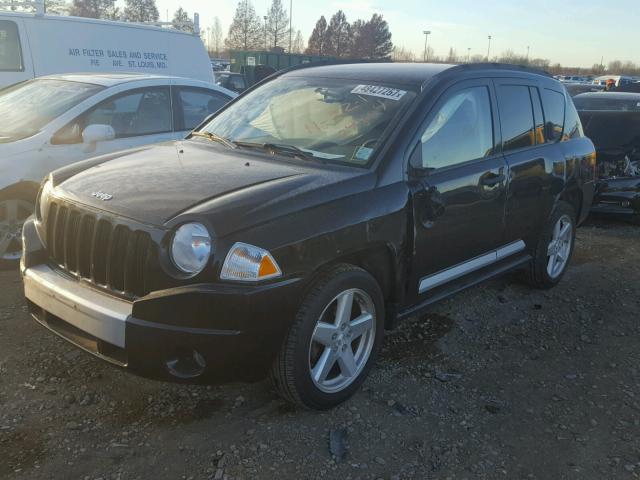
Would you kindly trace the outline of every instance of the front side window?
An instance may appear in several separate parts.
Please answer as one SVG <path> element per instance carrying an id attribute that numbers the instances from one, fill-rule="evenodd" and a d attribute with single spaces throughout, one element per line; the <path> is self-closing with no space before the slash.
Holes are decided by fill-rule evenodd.
<path id="1" fill-rule="evenodd" d="M 51 121 L 91 96 L 99 92 L 103 87 L 97 85 L 59 80 L 44 80 L 32 80 L 7 89 L 0 92 L 0 143 L 5 143 L 29 137 L 37 133 Z"/>
<path id="2" fill-rule="evenodd" d="M 547 141 L 554 142 L 561 138 L 564 127 L 565 109 L 565 96 L 562 94 L 553 90 L 547 89 L 542 89 L 542 99 L 546 122 L 546 128 L 545 126 Z"/>
<path id="3" fill-rule="evenodd" d="M 230 98 L 222 94 L 209 91 L 204 89 L 190 88 L 181 88 L 178 93 L 180 101 L 182 117 L 183 121 L 180 130 L 191 130 L 201 123 L 207 116 L 217 111 L 228 102 Z"/>
<path id="4" fill-rule="evenodd" d="M 518 85 L 502 85 L 498 87 L 499 101 L 499 107 L 502 131 L 503 143 L 503 151 L 506 152 L 528 147 L 535 145 L 534 126 L 534 121 L 531 98 L 528 86 Z"/>
<path id="5" fill-rule="evenodd" d="M 69 144 L 82 143 L 82 130 L 91 125 L 109 125 L 114 129 L 116 139 L 172 132 L 172 120 L 170 91 L 169 87 L 154 87 L 134 91 L 112 97 L 102 102 L 69 124 L 56 134 L 52 143 L 57 144 Z"/>
<path id="6" fill-rule="evenodd" d="M 203 131 L 212 133 L 231 141 L 258 146 L 267 144 L 287 147 L 324 160 L 358 166 L 367 166 L 380 146 L 385 131 L 392 125 L 393 121 L 416 96 L 414 92 L 388 85 L 374 85 L 370 82 L 344 79 L 295 77 L 283 76 L 267 83 L 241 98 L 223 111 L 204 127 Z"/>
<path id="7" fill-rule="evenodd" d="M 24 71 L 24 66 L 22 60 L 21 46 L 17 24 L 14 21 L 0 20 L 0 71 Z"/>
<path id="8" fill-rule="evenodd" d="M 490 98 L 488 89 L 483 86 L 469 88 L 456 93 L 451 96 L 435 109 L 435 114 L 421 137 L 421 168 L 434 169 L 450 166 L 485 157 L 493 153 L 493 127 Z"/>

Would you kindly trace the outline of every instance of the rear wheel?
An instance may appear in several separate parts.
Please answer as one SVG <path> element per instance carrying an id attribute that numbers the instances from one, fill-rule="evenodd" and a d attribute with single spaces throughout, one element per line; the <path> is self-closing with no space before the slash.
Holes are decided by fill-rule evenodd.
<path id="1" fill-rule="evenodd" d="M 0 269 L 4 269 L 17 268 L 22 252 L 22 228 L 26 219 L 31 216 L 34 210 L 34 200 L 27 195 L 21 195 L 16 197 L 0 199 Z"/>
<path id="2" fill-rule="evenodd" d="M 384 323 L 383 297 L 378 284 L 365 270 L 349 265 L 340 265 L 317 280 L 304 300 L 271 371 L 271 378 L 276 388 L 285 399 L 306 407 L 323 410 L 331 408 L 348 399 L 361 385 L 376 357 L 383 337 Z"/>
<path id="3" fill-rule="evenodd" d="M 573 252 L 575 241 L 576 215 L 572 206 L 565 202 L 559 202 L 549 220 L 545 226 L 529 269 L 529 283 L 536 288 L 551 288 L 559 282 L 565 273 Z"/>

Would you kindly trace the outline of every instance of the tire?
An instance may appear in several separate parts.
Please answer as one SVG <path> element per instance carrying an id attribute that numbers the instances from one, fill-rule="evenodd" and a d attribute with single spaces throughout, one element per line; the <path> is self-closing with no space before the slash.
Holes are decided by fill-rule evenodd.
<path id="1" fill-rule="evenodd" d="M 527 278 L 530 285 L 535 288 L 544 289 L 552 288 L 560 282 L 566 271 L 571 259 L 575 245 L 576 213 L 572 206 L 564 201 L 559 201 L 544 227 L 534 253 L 534 257 L 529 266 Z M 552 245 L 552 240 L 557 237 L 559 232 L 558 228 L 562 229 L 567 228 L 566 235 L 556 240 L 556 244 Z M 557 252 L 556 263 L 551 263 L 551 256 Z M 560 266 L 560 259 L 564 260 Z"/>
<path id="2" fill-rule="evenodd" d="M 320 275 L 310 288 L 284 340 L 280 351 L 272 366 L 270 376 L 275 388 L 283 398 L 290 402 L 310 409 L 325 410 L 335 407 L 353 395 L 364 381 L 379 351 L 384 333 L 384 300 L 379 285 L 369 273 L 355 266 L 342 264 Z M 347 312 L 348 299 L 352 297 L 351 310 L 345 315 L 339 315 L 342 311 Z"/>
<path id="3" fill-rule="evenodd" d="M 33 214 L 35 207 L 35 199 L 37 195 L 37 188 L 34 192 L 32 188 L 16 186 L 6 189 L 0 196 L 0 270 L 18 269 L 22 251 L 22 227 L 26 219 Z"/>

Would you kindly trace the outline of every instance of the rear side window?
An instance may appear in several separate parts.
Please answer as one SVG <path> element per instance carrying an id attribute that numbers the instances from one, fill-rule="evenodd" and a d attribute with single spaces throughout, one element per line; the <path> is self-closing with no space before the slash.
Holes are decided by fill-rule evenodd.
<path id="1" fill-rule="evenodd" d="M 191 130 L 201 123 L 207 116 L 217 111 L 231 99 L 224 95 L 204 89 L 194 88 L 183 88 L 179 90 L 179 95 L 182 118 L 182 125 L 178 128 L 181 130 Z"/>
<path id="2" fill-rule="evenodd" d="M 529 147 L 535 144 L 534 129 L 534 119 L 530 94 L 528 86 L 518 85 L 502 85 L 498 87 L 499 95 L 499 108 L 501 121 L 503 142 L 503 152 Z"/>
<path id="3" fill-rule="evenodd" d="M 474 87 L 459 91 L 448 98 L 436 109 L 436 113 L 421 137 L 421 161 L 413 160 L 415 166 L 431 169 L 435 169 L 459 164 L 469 161 L 486 157 L 493 152 L 493 127 L 490 98 L 488 88 L 484 87 Z"/>
<path id="4" fill-rule="evenodd" d="M 564 141 L 571 139 L 584 137 L 584 133 L 582 124 L 580 118 L 574 105 L 572 100 L 570 99 L 565 103 L 567 104 L 564 135 L 563 138 Z"/>
<path id="5" fill-rule="evenodd" d="M 564 125 L 565 115 L 565 96 L 558 92 L 548 89 L 542 89 L 542 99 L 546 122 L 545 131 L 547 140 L 550 142 L 555 142 L 561 139 Z"/>
<path id="6" fill-rule="evenodd" d="M 22 62 L 22 58 L 20 42 L 18 28 L 15 22 L 3 20 L 0 20 L 0 71 L 23 71 L 24 67 Z"/>

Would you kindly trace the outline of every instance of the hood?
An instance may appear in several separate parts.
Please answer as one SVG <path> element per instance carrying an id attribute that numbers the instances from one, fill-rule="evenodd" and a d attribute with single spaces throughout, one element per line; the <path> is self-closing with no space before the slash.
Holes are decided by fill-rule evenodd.
<path id="1" fill-rule="evenodd" d="M 253 209 L 271 200 L 276 192 L 308 189 L 311 184 L 321 184 L 335 181 L 335 171 L 310 163 L 299 164 L 263 158 L 240 150 L 231 150 L 224 147 L 198 140 L 158 145 L 144 150 L 122 153 L 119 157 L 90 167 L 63 181 L 59 186 L 65 196 L 80 203 L 143 222 L 158 225 L 166 224 L 179 214 L 192 212 L 198 215 L 205 215 L 210 212 L 206 205 L 225 203 L 242 204 L 244 209 Z M 354 169 L 349 168 L 350 175 L 346 173 L 338 177 L 353 176 Z"/>

